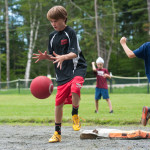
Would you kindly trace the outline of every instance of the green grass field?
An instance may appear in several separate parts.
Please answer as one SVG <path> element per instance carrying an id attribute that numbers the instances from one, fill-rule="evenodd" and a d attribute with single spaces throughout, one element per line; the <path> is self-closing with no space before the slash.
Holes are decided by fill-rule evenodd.
<path id="1" fill-rule="evenodd" d="M 79 113 L 80 116 L 86 120 L 81 120 L 82 124 L 89 125 L 97 124 L 98 125 L 116 125 L 114 126 L 121 125 L 140 125 L 140 122 L 142 111 L 143 106 L 150 106 L 150 94 L 110 94 L 110 99 L 111 99 L 114 112 L 113 114 L 109 114 L 109 109 L 107 104 L 105 100 L 99 100 L 99 113 L 97 114 L 94 113 L 95 108 L 94 93 L 94 89 L 83 89 L 82 92 Z M 29 123 L 36 124 L 54 124 L 54 118 L 55 96 L 56 92 L 55 89 L 53 93 L 48 99 L 40 100 L 35 98 L 28 92 L 25 94 L 0 94 L 0 124 L 31 124 Z M 70 105 L 65 105 L 63 115 L 63 123 L 68 125 L 72 122 L 71 118 L 71 114 L 72 106 Z"/>

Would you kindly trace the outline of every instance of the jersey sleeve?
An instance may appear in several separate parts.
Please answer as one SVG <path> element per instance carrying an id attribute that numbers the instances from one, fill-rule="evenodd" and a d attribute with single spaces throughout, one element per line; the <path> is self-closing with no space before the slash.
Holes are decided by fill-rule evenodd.
<path id="1" fill-rule="evenodd" d="M 49 54 L 52 55 L 53 53 L 53 49 L 51 43 L 52 38 L 52 34 L 49 35 L 48 48 Z"/>
<path id="2" fill-rule="evenodd" d="M 105 71 L 106 74 L 110 75 L 109 71 L 108 70 L 107 68 Z"/>
<path id="3" fill-rule="evenodd" d="M 144 59 L 145 59 L 145 55 L 146 43 L 145 43 L 142 45 L 137 49 L 132 52 L 139 58 Z"/>
<path id="4" fill-rule="evenodd" d="M 95 72 L 94 70 L 93 73 L 96 77 L 97 73 L 97 68 Z"/>
<path id="5" fill-rule="evenodd" d="M 68 53 L 72 52 L 76 54 L 77 56 L 78 54 L 78 50 L 79 46 L 78 48 L 79 44 L 78 46 L 78 41 L 75 31 L 71 30 L 73 31 L 70 31 L 69 36 L 69 44 Z"/>
<path id="6" fill-rule="evenodd" d="M 139 58 L 145 59 L 144 60 L 145 64 L 145 68 L 146 74 L 148 78 L 148 79 L 150 83 L 150 42 L 147 42 L 145 43 L 137 49 L 133 51 L 135 55 Z"/>

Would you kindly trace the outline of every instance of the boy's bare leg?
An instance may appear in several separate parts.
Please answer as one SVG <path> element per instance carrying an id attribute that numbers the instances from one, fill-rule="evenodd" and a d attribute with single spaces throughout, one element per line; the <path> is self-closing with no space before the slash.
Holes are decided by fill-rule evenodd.
<path id="1" fill-rule="evenodd" d="M 62 104 L 58 106 L 55 106 L 55 123 L 61 123 L 62 122 L 63 110 L 63 105 L 65 104 Z"/>
<path id="2" fill-rule="evenodd" d="M 95 102 L 96 112 L 98 112 L 98 100 L 95 100 Z"/>
<path id="3" fill-rule="evenodd" d="M 79 106 L 80 98 L 78 94 L 74 93 L 72 93 L 72 102 L 73 106 Z"/>
<path id="4" fill-rule="evenodd" d="M 107 102 L 109 107 L 110 113 L 112 110 L 112 105 L 110 99 L 106 99 Z"/>
<path id="5" fill-rule="evenodd" d="M 65 104 L 62 104 L 58 106 L 55 106 L 55 130 L 54 134 L 49 140 L 50 143 L 61 142 L 61 125 L 63 113 L 63 105 Z"/>

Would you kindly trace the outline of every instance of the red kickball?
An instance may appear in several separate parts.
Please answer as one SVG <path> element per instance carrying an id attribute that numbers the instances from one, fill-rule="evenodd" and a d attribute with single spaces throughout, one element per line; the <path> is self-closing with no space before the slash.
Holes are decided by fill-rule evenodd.
<path id="1" fill-rule="evenodd" d="M 53 82 L 48 77 L 44 76 L 39 76 L 35 78 L 34 78 L 31 83 L 30 86 L 30 90 L 33 96 L 34 96 L 39 99 L 43 99 L 47 98 L 52 94 L 53 90 Z"/>

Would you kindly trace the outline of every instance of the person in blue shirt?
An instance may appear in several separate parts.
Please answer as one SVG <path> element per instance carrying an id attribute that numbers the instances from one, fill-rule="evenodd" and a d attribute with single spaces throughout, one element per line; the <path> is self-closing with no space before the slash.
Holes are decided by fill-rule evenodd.
<path id="1" fill-rule="evenodd" d="M 149 82 L 150 84 L 150 42 L 147 42 L 145 43 L 135 50 L 134 51 L 130 50 L 131 49 L 127 46 L 126 41 L 128 40 L 124 37 L 123 36 L 120 40 L 120 44 L 121 44 L 126 54 L 129 58 L 133 58 L 137 57 L 143 59 L 145 64 L 145 72 Z M 145 106 L 143 107 L 142 116 L 141 122 L 145 127 L 150 117 L 150 107 Z"/>

